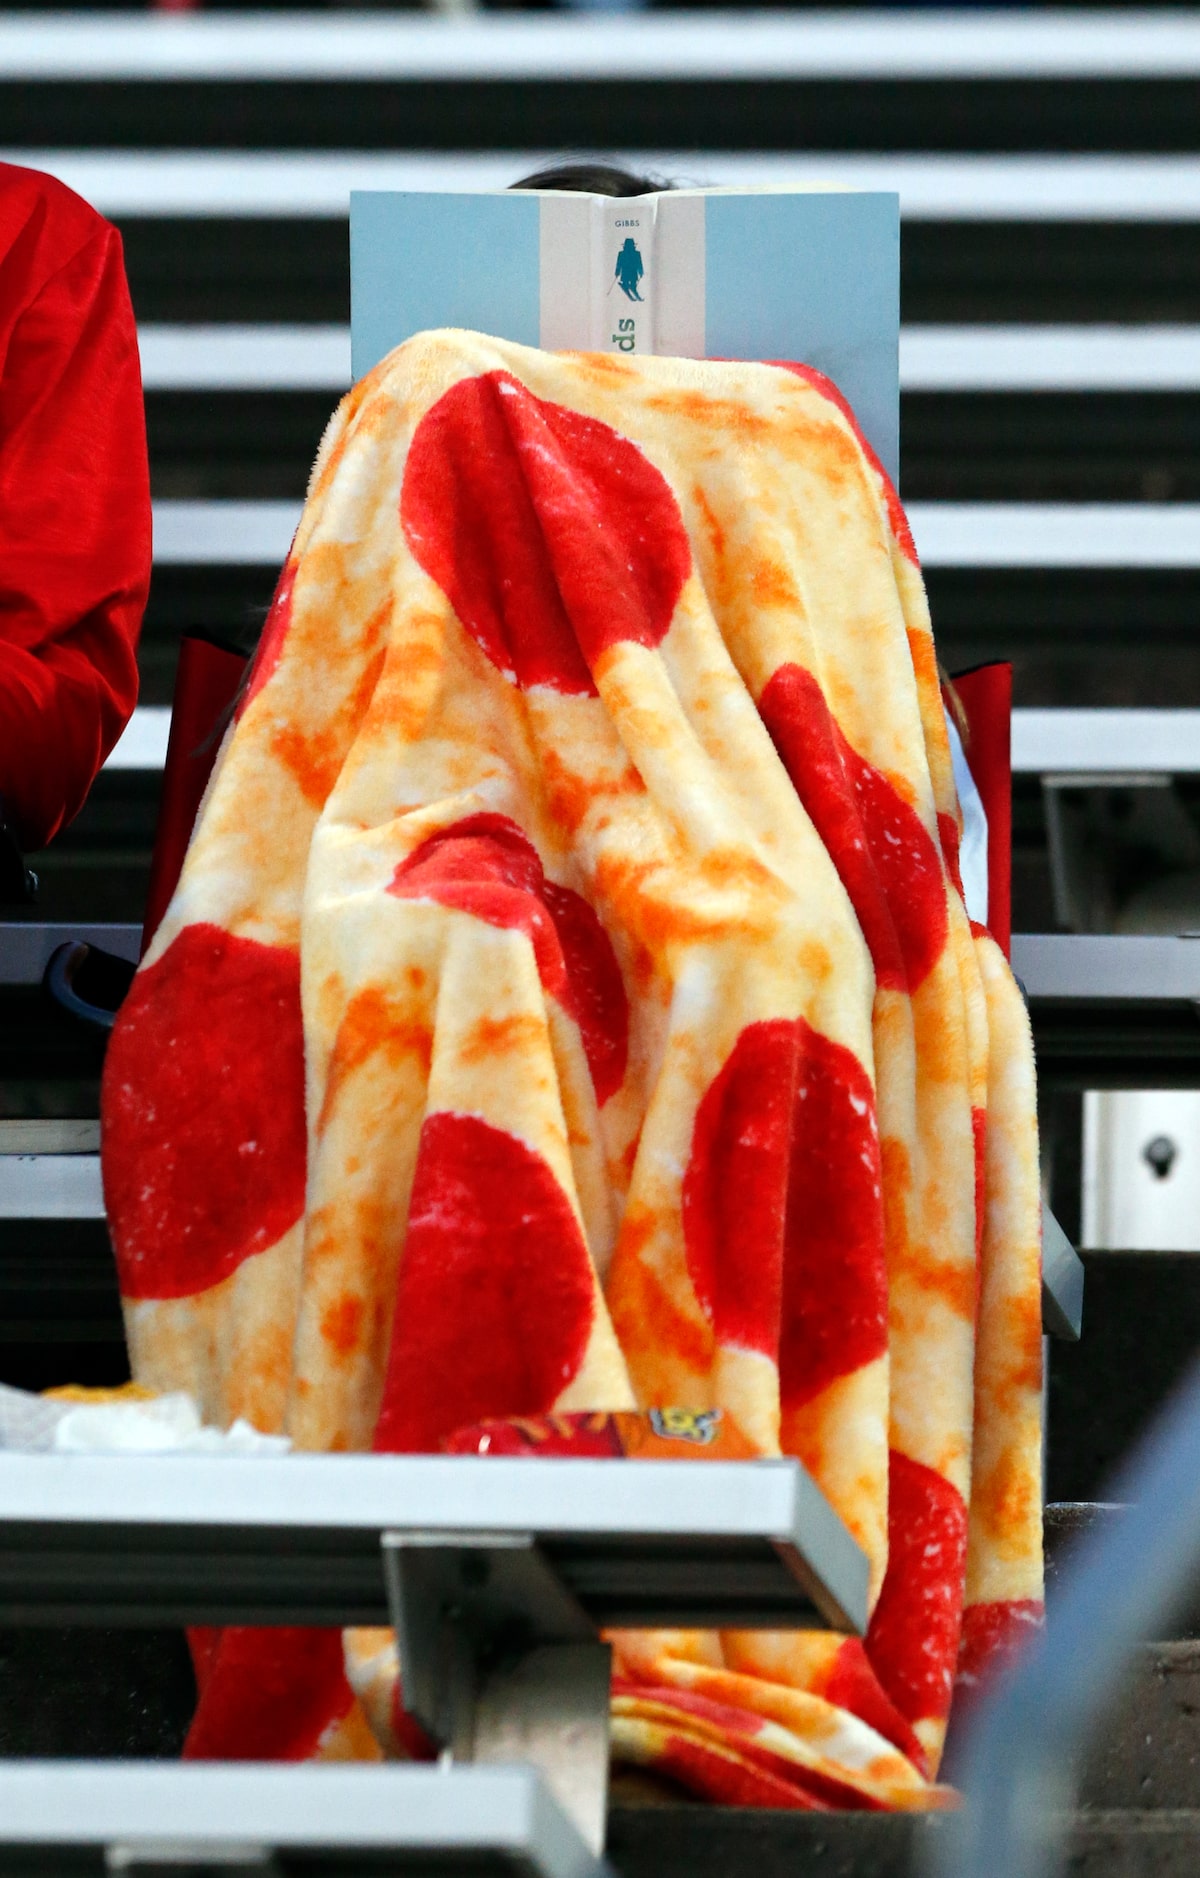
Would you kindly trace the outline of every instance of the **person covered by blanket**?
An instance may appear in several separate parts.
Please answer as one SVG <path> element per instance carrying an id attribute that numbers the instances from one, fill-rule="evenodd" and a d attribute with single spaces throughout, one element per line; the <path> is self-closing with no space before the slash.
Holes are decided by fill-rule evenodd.
<path id="1" fill-rule="evenodd" d="M 968 735 L 966 718 L 951 678 L 939 661 L 938 665 L 955 778 L 963 821 L 958 866 L 969 917 L 983 925 L 988 925 L 988 829 L 985 811 L 964 747 Z M 593 158 L 562 161 L 531 172 L 509 186 L 515 190 L 549 190 L 627 198 L 672 191 L 679 185 L 664 176 L 635 172 L 622 165 Z"/>
<path id="2" fill-rule="evenodd" d="M 934 1806 L 952 1695 L 970 1692 L 1041 1619 L 1039 1186 L 1032 1043 L 1019 991 L 958 872 L 965 816 L 917 554 L 899 501 L 836 387 L 808 366 L 548 352 L 446 330 L 407 340 L 348 393 L 327 431 L 253 669 L 227 733 L 177 890 L 120 1014 L 105 1068 L 103 1170 L 134 1374 L 154 1389 L 188 1388 L 213 1423 L 242 1416 L 310 1451 L 504 1452 L 506 1440 L 602 1444 L 637 1411 L 715 1420 L 744 1454 L 801 1458 L 868 1555 L 873 1615 L 863 1641 L 824 1632 L 619 1632 L 612 1704 L 613 1758 L 716 1802 L 793 1808 Z M 392 1633 L 229 1630 L 192 1637 L 201 1697 L 185 1752 L 196 1759 L 429 1754 L 409 1716 Z M 642 194 L 651 179 L 576 165 L 523 178 L 524 186 Z"/>
<path id="3" fill-rule="evenodd" d="M 30 889 L 17 852 L 41 849 L 79 811 L 98 772 L 132 714 L 138 687 L 136 648 L 149 587 L 151 520 L 146 430 L 136 332 L 118 231 L 55 177 L 0 162 L 0 898 L 24 898 Z"/>

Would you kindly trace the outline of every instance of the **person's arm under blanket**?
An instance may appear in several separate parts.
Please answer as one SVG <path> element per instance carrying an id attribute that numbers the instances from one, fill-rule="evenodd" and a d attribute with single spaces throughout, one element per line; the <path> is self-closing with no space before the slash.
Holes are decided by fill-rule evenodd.
<path id="1" fill-rule="evenodd" d="M 9 824 L 26 850 L 43 846 L 78 812 L 97 773 L 132 713 L 137 694 L 136 645 L 149 584 L 151 533 L 146 437 L 136 334 L 117 231 L 50 178 L 0 165 L 0 792 Z"/>

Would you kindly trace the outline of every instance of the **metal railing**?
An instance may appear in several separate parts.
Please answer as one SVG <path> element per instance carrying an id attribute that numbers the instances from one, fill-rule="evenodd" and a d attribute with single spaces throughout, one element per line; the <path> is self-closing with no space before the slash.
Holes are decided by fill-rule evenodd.
<path id="1" fill-rule="evenodd" d="M 1117 1475 L 1108 1496 L 1126 1509 L 1085 1537 L 1049 1606 L 1045 1633 L 981 1712 L 965 1744 L 957 1772 L 965 1793 L 965 1808 L 929 1843 L 928 1878 L 1045 1878 L 1061 1869 L 1079 1760 L 1138 1643 L 1162 1632 L 1187 1597 L 1200 1561 L 1200 1370 L 1197 1366 Z"/>
<path id="2" fill-rule="evenodd" d="M 661 174 L 694 184 L 751 187 L 801 183 L 899 192 L 902 218 L 917 221 L 1041 221 L 1190 223 L 1200 219 L 1200 158 L 1188 155 L 1007 155 L 698 150 L 627 149 L 614 155 L 639 173 Z M 450 152 L 413 150 L 143 151 L 0 147 L 0 158 L 56 175 L 108 216 L 346 219 L 351 190 L 501 190 L 562 152 L 536 147 L 522 151 Z"/>

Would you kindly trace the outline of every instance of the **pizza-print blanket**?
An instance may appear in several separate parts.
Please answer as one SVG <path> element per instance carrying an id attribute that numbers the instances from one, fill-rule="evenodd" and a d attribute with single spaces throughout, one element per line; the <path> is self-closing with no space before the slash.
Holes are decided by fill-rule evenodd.
<path id="1" fill-rule="evenodd" d="M 823 1634 L 630 1635 L 619 1637 L 612 1723 L 617 1757 L 666 1769 L 691 1791 L 747 1804 L 902 1806 L 930 1804 L 956 1675 L 968 1685 L 1041 1613 L 1039 1222 L 1033 1066 L 1024 1006 L 1000 952 L 967 918 L 956 883 L 957 803 L 923 584 L 900 505 L 833 386 L 802 367 L 550 354 L 445 331 L 404 344 L 349 394 L 330 425 L 254 666 L 205 798 L 180 882 L 113 1034 L 104 1087 L 104 1177 L 135 1377 L 154 1388 L 190 1390 L 209 1421 L 247 1420 L 311 1450 L 432 1450 L 480 1418 L 648 1408 L 719 1410 L 748 1453 L 800 1455 L 870 1556 L 874 1607 L 866 1645 Z M 423 1750 L 395 1700 L 395 1655 L 379 1635 L 232 1631 L 195 1640 L 203 1692 L 188 1752 L 232 1756 Z"/>

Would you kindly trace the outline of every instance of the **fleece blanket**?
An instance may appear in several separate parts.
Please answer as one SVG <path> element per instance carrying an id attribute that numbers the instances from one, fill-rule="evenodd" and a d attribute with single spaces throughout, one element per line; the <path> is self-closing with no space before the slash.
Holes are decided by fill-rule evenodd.
<path id="1" fill-rule="evenodd" d="M 1041 1611 L 1039 1221 L 1033 1063 L 1023 1003 L 999 949 L 966 916 L 957 875 L 959 813 L 924 589 L 902 508 L 835 388 L 805 367 L 541 353 L 459 331 L 414 337 L 351 391 L 330 424 L 254 665 L 215 767 L 179 884 L 114 1030 L 103 1092 L 103 1173 L 135 1377 L 152 1388 L 190 1390 L 211 1422 L 245 1418 L 310 1450 L 431 1451 L 482 1419 L 650 1410 L 719 1414 L 746 1454 L 800 1456 L 869 1556 L 873 1617 L 864 1643 L 820 1633 L 618 1636 L 613 1750 L 714 1798 L 788 1806 L 930 1804 L 956 1680 L 968 1691 Z M 195 1639 L 202 1694 L 188 1752 L 237 1755 L 428 1751 L 405 1714 L 388 1636 L 232 1631 Z"/>

